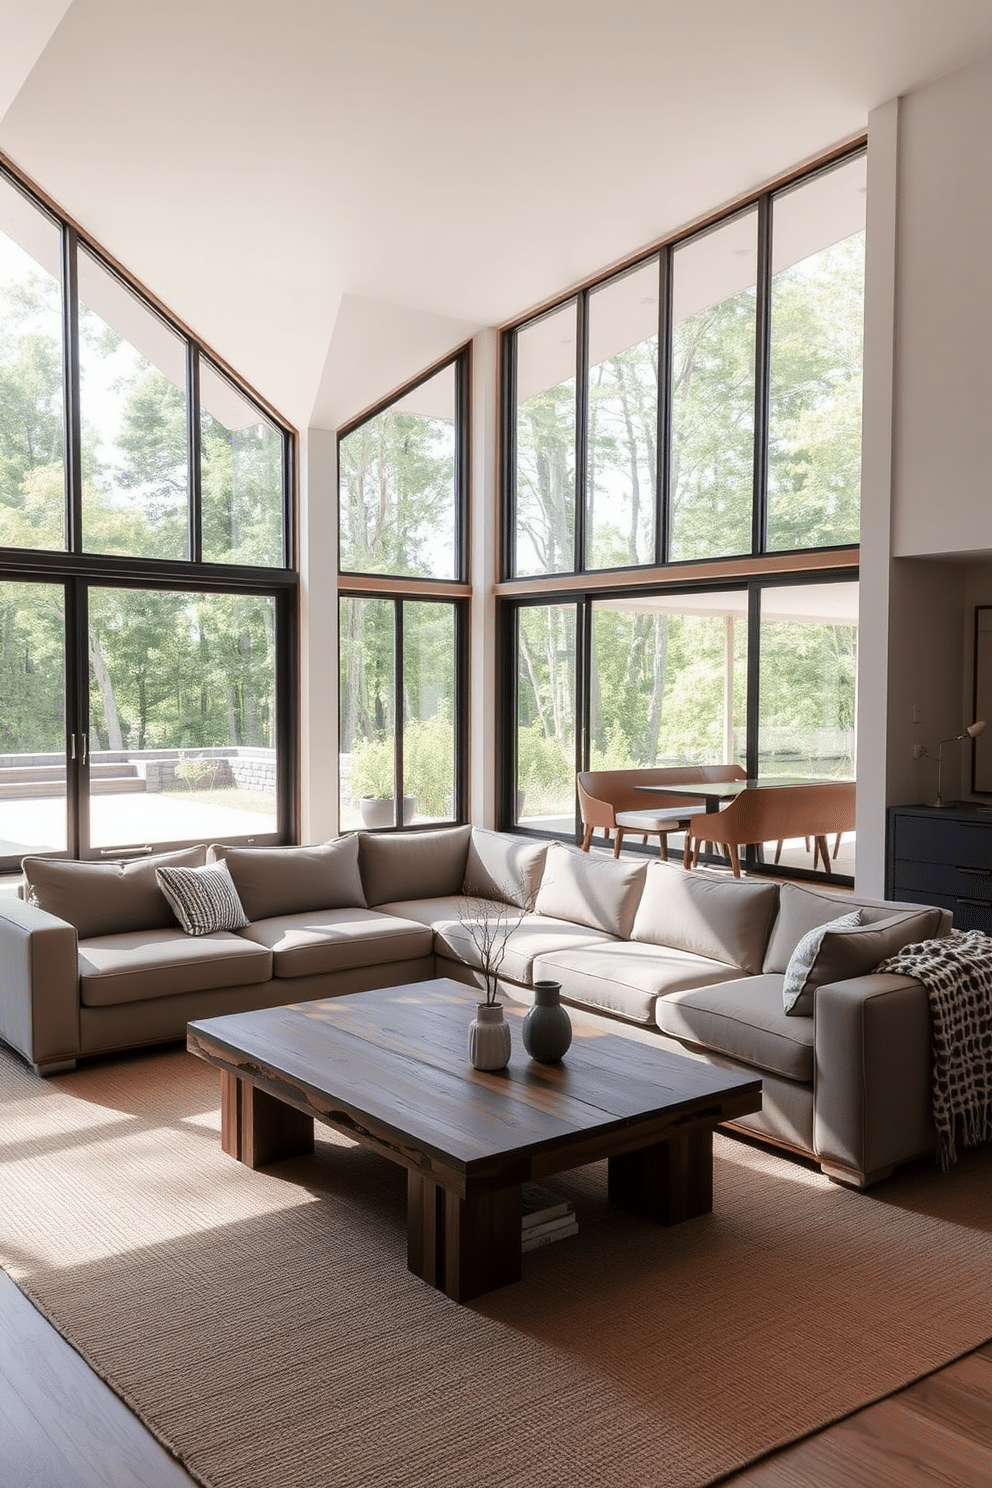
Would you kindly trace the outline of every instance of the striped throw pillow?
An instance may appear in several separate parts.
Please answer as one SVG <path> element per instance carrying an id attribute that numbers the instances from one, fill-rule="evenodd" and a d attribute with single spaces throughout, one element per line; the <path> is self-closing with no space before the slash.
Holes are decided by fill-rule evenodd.
<path id="1" fill-rule="evenodd" d="M 190 935 L 206 935 L 216 931 L 240 929 L 249 923 L 226 863 L 220 862 L 197 868 L 161 868 L 156 871 L 156 879 L 184 931 Z"/>

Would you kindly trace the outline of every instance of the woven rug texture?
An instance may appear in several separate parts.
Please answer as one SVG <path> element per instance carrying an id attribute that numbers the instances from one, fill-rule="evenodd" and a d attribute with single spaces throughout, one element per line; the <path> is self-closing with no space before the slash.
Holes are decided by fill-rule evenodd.
<path id="1" fill-rule="evenodd" d="M 404 1171 L 320 1127 L 316 1153 L 253 1173 L 220 1152 L 218 1073 L 182 1050 L 171 1050 L 94 1065 L 45 1081 L 0 1051 L 0 1264 L 196 1478 L 213 1488 L 689 1488 L 706 1484 L 918 1378 L 992 1338 L 992 1148 L 972 1148 L 948 1174 L 923 1163 L 864 1195 L 846 1191 L 799 1162 L 717 1135 L 714 1213 L 668 1230 L 608 1206 L 604 1163 L 555 1178 L 551 1187 L 576 1203 L 580 1233 L 525 1256 L 523 1281 L 460 1307 L 406 1271 Z"/>

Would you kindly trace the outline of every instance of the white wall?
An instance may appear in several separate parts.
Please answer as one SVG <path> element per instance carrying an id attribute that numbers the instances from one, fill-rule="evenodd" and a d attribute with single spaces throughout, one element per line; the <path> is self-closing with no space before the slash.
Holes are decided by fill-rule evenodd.
<path id="1" fill-rule="evenodd" d="M 497 575 L 498 539 L 497 473 L 498 469 L 497 332 L 490 330 L 475 337 L 472 349 L 472 460 L 470 486 L 471 577 L 473 590 L 470 612 L 469 760 L 469 817 L 476 825 L 493 827 L 496 820 L 494 700 L 495 664 L 495 610 L 493 591 Z"/>
<path id="2" fill-rule="evenodd" d="M 859 891 L 880 896 L 884 882 L 884 854 L 888 717 L 890 596 L 889 582 L 892 486 L 893 350 L 897 233 L 898 102 L 894 100 L 869 115 L 867 194 L 861 541 L 859 608 L 858 726 L 858 784 L 856 878 Z"/>
<path id="3" fill-rule="evenodd" d="M 859 678 L 859 791 L 857 885 L 861 892 L 880 894 L 884 887 L 885 806 L 930 799 L 936 786 L 936 766 L 911 757 L 914 742 L 936 751 L 939 740 L 957 735 L 971 719 L 974 606 L 992 595 L 992 149 L 992 60 L 985 60 L 879 109 L 870 117 L 862 559 L 861 573 L 862 651 Z M 966 795 L 971 765 L 965 745 L 945 750 L 944 795 Z"/>
<path id="4" fill-rule="evenodd" d="M 336 565 L 338 520 L 337 473 L 337 443 L 334 431 L 311 428 L 301 438 L 300 482 L 301 643 L 301 842 L 323 842 L 338 833 L 338 634 Z"/>
<path id="5" fill-rule="evenodd" d="M 898 305 L 895 349 L 897 396 L 894 436 L 895 500 L 892 551 L 897 556 L 960 553 L 981 549 L 992 555 L 992 274 L 992 58 L 905 97 L 900 107 Z"/>

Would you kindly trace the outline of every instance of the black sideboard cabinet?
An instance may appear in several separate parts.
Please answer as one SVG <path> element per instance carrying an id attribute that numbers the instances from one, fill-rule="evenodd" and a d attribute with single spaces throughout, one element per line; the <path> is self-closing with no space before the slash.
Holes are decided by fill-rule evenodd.
<path id="1" fill-rule="evenodd" d="M 976 929 L 992 934 L 992 809 L 961 803 L 951 807 L 939 808 L 922 805 L 889 807 L 888 814 L 887 869 L 887 897 L 893 900 L 937 905 L 952 910 L 954 929 Z"/>

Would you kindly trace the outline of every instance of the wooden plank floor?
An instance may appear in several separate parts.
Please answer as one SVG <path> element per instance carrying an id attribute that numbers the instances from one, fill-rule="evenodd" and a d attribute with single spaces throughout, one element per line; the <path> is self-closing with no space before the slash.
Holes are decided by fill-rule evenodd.
<path id="1" fill-rule="evenodd" d="M 924 1488 L 939 1483 L 945 1488 L 987 1488 L 992 1482 L 992 1343 L 886 1399 L 726 1480 L 736 1488 Z"/>
<path id="2" fill-rule="evenodd" d="M 194 1481 L 21 1293 L 7 1275 L 0 1270 L 0 1482 L 4 1488 L 193 1488 Z"/>
<path id="3" fill-rule="evenodd" d="M 5 1488 L 194 1488 L 190 1477 L 0 1271 L 0 1480 Z M 931 1488 L 987 1488 L 992 1481 L 992 1347 L 991 1343 L 915 1385 L 725 1480 L 736 1488 Z"/>

